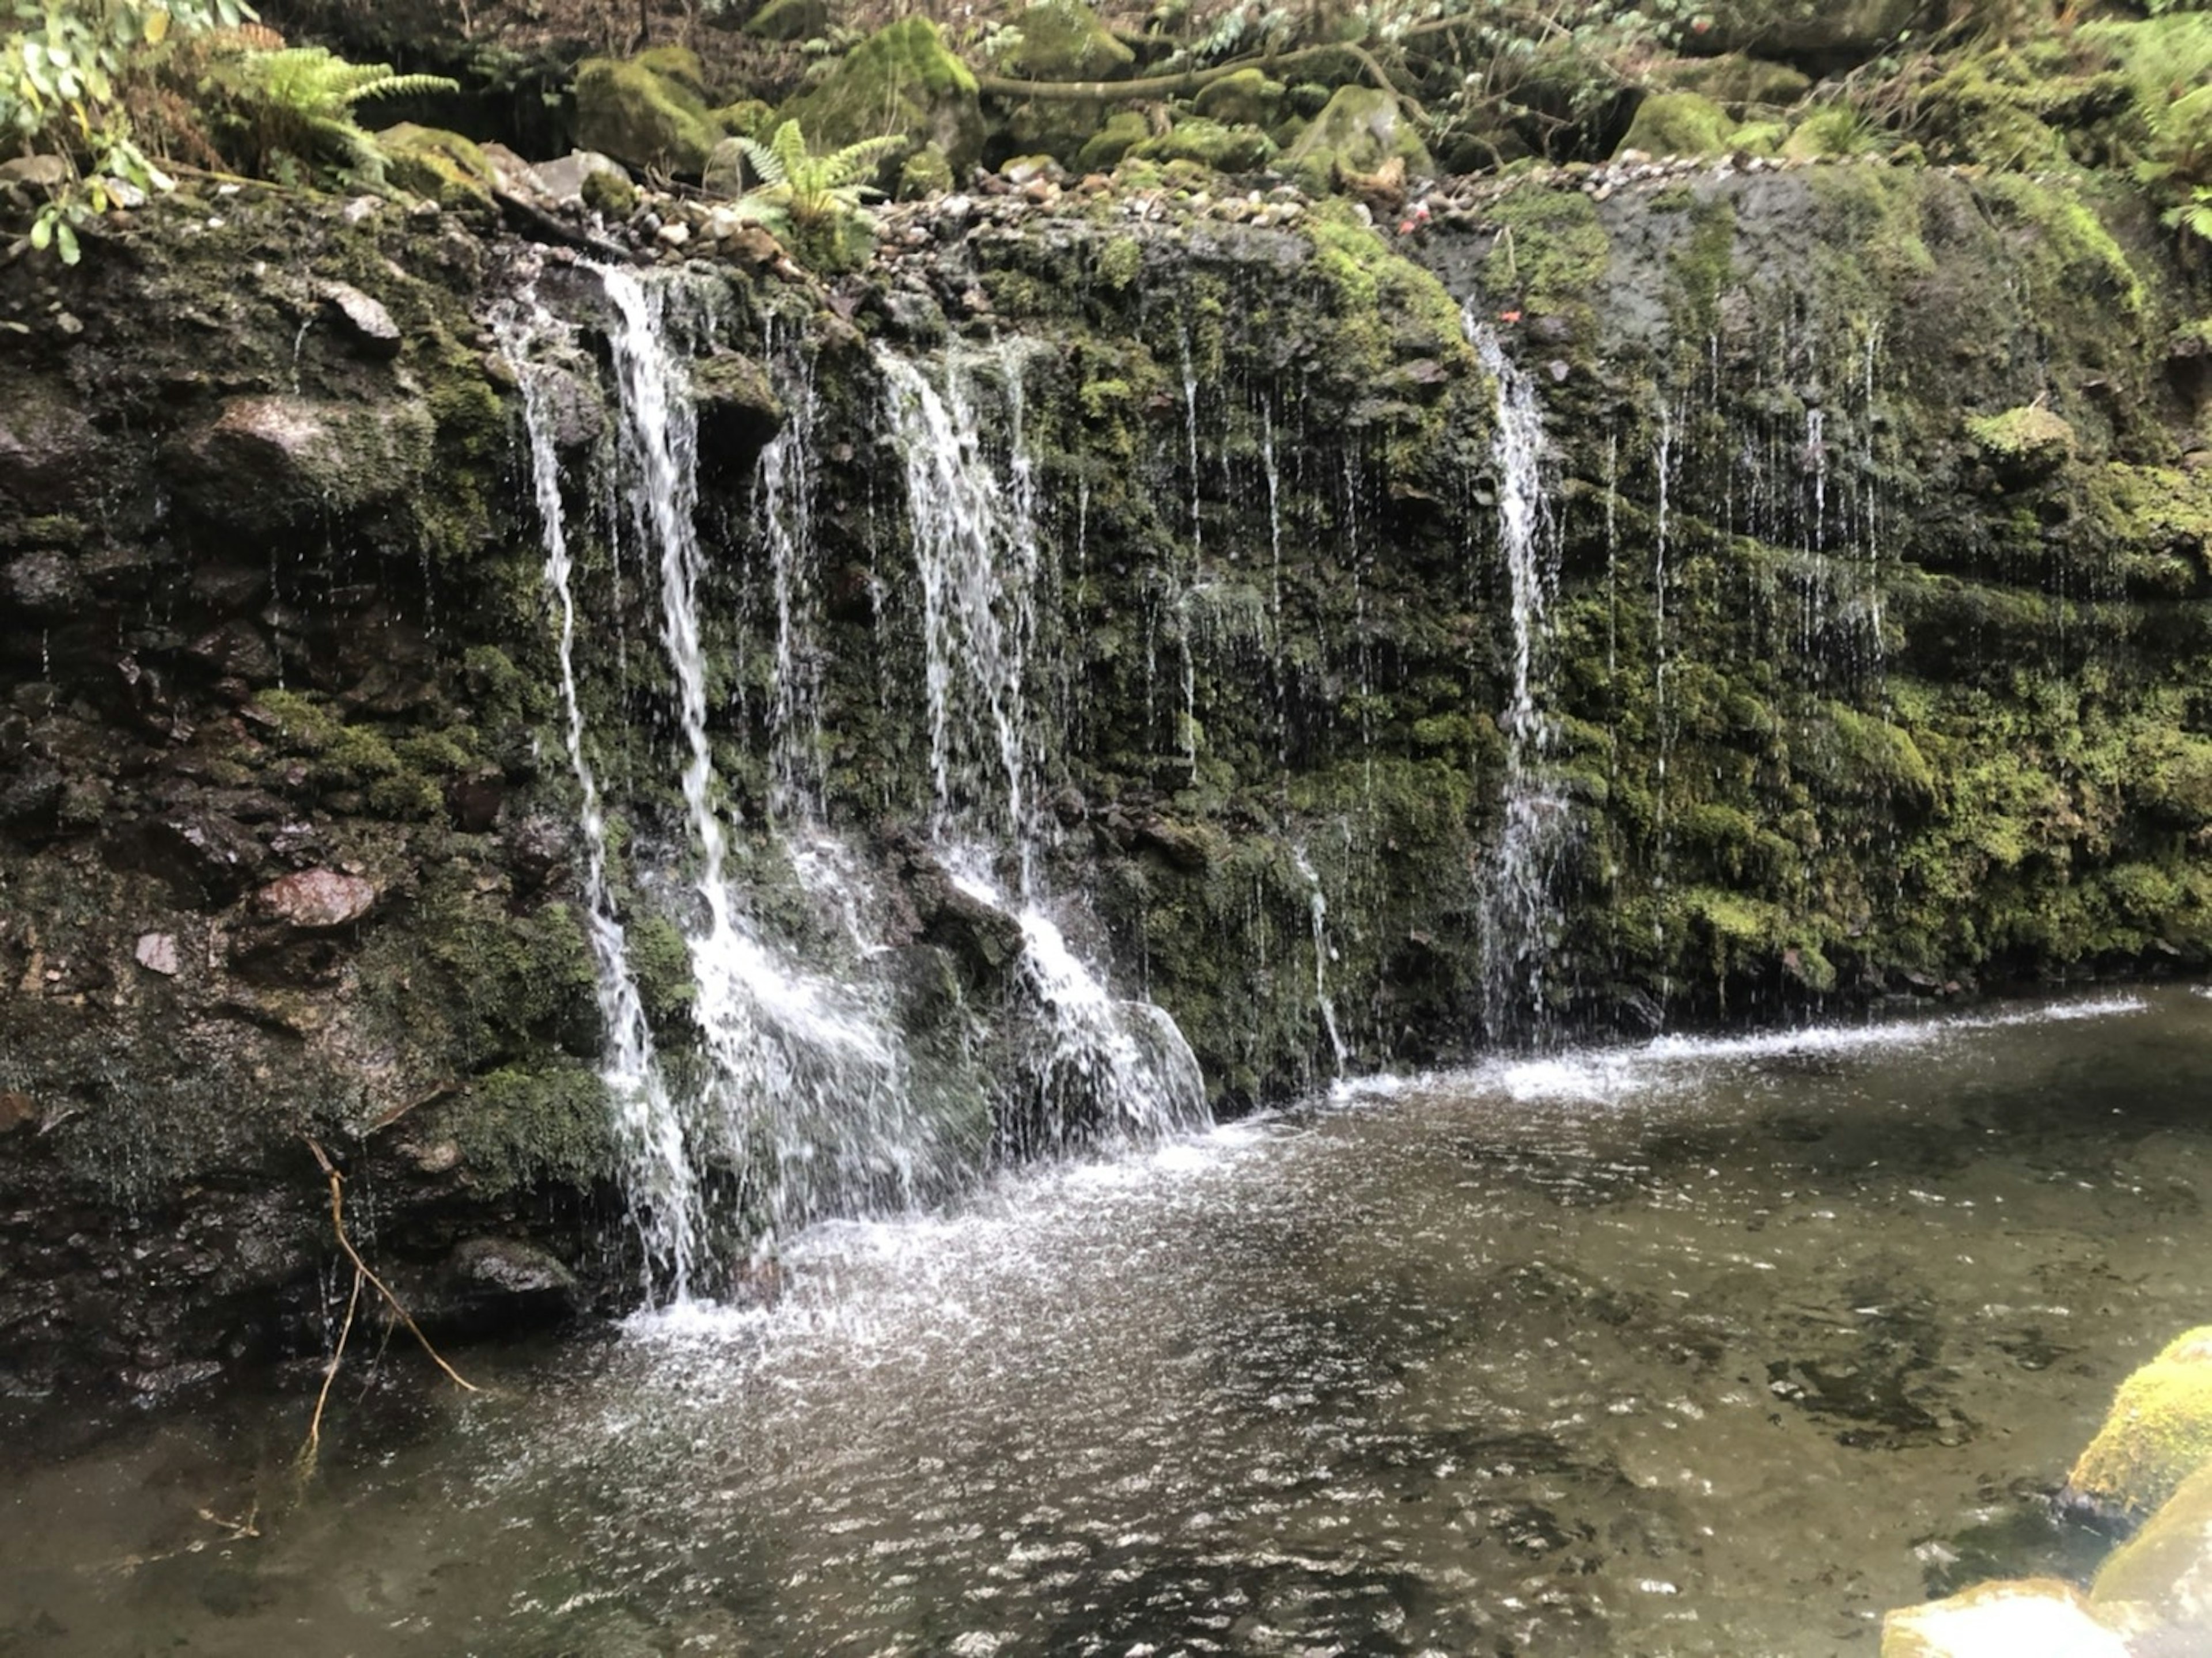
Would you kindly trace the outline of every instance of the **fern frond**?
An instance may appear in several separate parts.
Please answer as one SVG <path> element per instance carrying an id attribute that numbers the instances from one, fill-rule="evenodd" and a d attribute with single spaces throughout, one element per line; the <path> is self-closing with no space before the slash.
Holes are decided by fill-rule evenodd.
<path id="1" fill-rule="evenodd" d="M 786 120 L 781 124 L 771 136 L 769 147 L 777 166 L 776 179 L 796 183 L 807 168 L 811 158 L 803 131 L 797 120 Z"/>
<path id="2" fill-rule="evenodd" d="M 817 162 L 817 188 L 834 190 L 864 181 L 874 174 L 885 159 L 905 148 L 908 141 L 902 136 L 890 136 L 855 143 L 821 159 Z"/>
<path id="3" fill-rule="evenodd" d="M 782 160 L 775 150 L 750 138 L 739 137 L 737 140 L 746 165 L 762 185 L 774 185 L 787 182 L 787 176 Z"/>

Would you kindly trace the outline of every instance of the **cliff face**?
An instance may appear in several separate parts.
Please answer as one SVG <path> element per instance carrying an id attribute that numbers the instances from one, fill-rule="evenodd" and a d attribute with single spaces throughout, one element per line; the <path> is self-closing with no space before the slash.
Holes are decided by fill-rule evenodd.
<path id="1" fill-rule="evenodd" d="M 1023 938 L 949 868 L 947 819 L 971 821 L 1008 872 L 1018 841 L 1077 948 L 1176 1018 L 1219 1108 L 1249 1107 L 1349 1067 L 1449 1060 L 1488 1041 L 1780 1008 L 1956 981 L 2202 960 L 2212 928 L 2197 842 L 2212 815 L 2212 743 L 2203 733 L 2206 492 L 2185 453 L 2197 412 L 2183 292 L 2131 209 L 2029 181 L 1842 164 L 1759 173 L 1635 167 L 1460 190 L 1425 227 L 1385 240 L 1340 204 L 994 197 L 902 210 L 874 266 L 831 291 L 704 261 L 648 279 L 681 288 L 695 393 L 708 755 L 747 926 L 788 958 L 882 979 L 891 1024 L 973 1165 L 1031 1141 L 1036 1061 L 1017 1038 Z M 619 508 L 605 284 L 459 216 L 240 196 L 151 210 L 69 274 L 21 263 L 0 274 L 0 306 L 26 327 L 0 399 L 0 1329 L 21 1383 L 90 1367 L 165 1387 L 204 1360 L 312 1344 L 328 1221 L 308 1138 L 349 1160 L 356 1226 L 427 1309 L 464 1321 L 491 1306 L 478 1238 L 512 1246 L 538 1307 L 571 1294 L 535 1239 L 606 1294 L 631 1281 L 574 779 L 516 378 L 493 331 L 525 285 L 573 331 L 545 370 L 575 562 L 577 703 L 610 817 L 608 884 L 647 1021 L 676 1086 L 701 1060 L 681 701 L 665 653 L 663 581 Z M 1022 574 L 949 623 L 897 391 L 906 374 L 983 439 L 973 463 Z M 737 1131 L 708 1160 L 740 1227 L 757 1199 Z M 989 754 L 1009 740 L 1026 794 L 1006 818 Z M 846 874 L 825 881 L 799 852 L 827 839 Z M 777 433 L 805 481 L 760 465 Z M 970 672 L 1004 649 L 1015 678 Z"/>

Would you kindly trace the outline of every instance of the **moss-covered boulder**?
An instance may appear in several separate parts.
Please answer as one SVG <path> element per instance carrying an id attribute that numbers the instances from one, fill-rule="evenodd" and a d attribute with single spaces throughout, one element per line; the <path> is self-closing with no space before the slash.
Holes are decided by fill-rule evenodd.
<path id="1" fill-rule="evenodd" d="M 2212 1651 L 2212 1463 L 2208 1463 L 2185 1482 L 2136 1537 L 2107 1560 L 2094 1580 L 2090 1599 L 2100 1615 L 2138 1637 L 2155 1632 L 2166 1642 L 2154 1650 Z M 2196 1637 L 2192 1644 L 2178 1643 L 2183 1635 Z"/>
<path id="2" fill-rule="evenodd" d="M 1018 39 L 1000 58 L 1008 73 L 1035 80 L 1094 80 L 1115 78 L 1133 64 L 1135 53 L 1107 28 L 1092 9 L 1080 0 L 1037 0 L 1015 20 Z"/>
<path id="3" fill-rule="evenodd" d="M 901 167 L 895 195 L 901 200 L 918 200 L 951 191 L 956 179 L 949 160 L 940 148 L 929 143 L 906 157 Z"/>
<path id="4" fill-rule="evenodd" d="M 1099 130 L 1081 145 L 1076 157 L 1077 166 L 1086 171 L 1109 171 L 1119 164 L 1130 151 L 1150 137 L 1150 130 L 1145 117 L 1135 110 L 1121 110 L 1111 115 Z"/>
<path id="5" fill-rule="evenodd" d="M 833 16 L 829 0 L 769 0 L 744 25 L 744 32 L 759 39 L 788 42 L 804 41 L 825 33 Z"/>
<path id="6" fill-rule="evenodd" d="M 1735 124 L 1716 100 L 1692 91 L 1658 93 L 1642 102 L 1621 144 L 1620 150 L 1638 150 L 1651 155 L 1685 156 L 1713 154 L 1728 148 Z"/>
<path id="7" fill-rule="evenodd" d="M 716 144 L 726 135 L 714 118 L 697 58 L 679 48 L 659 48 L 629 59 L 588 58 L 579 66 L 575 84 L 577 143 L 635 167 L 663 167 L 695 176 L 703 171 Z"/>
<path id="8" fill-rule="evenodd" d="M 2191 1474 L 2212 1461 L 2212 1325 L 2188 1331 L 2121 1384 L 2103 1427 L 2069 1473 L 2064 1499 L 2071 1505 L 2114 1521 L 2140 1521 L 2165 1503 Z"/>
<path id="9" fill-rule="evenodd" d="M 495 173 L 482 147 L 457 133 L 404 122 L 375 134 L 377 146 L 386 159 L 386 176 L 392 184 L 449 210 L 490 206 Z"/>
<path id="10" fill-rule="evenodd" d="M 1691 38 L 1692 46 L 1714 52 L 1751 52 L 1820 73 L 1862 63 L 1876 56 L 1929 10 L 1922 0 L 1720 0 L 1708 10 L 1708 27 Z"/>
<path id="11" fill-rule="evenodd" d="M 1811 89 L 1811 78 L 1800 70 L 1742 52 L 1733 52 L 1717 58 L 1686 60 L 1668 69 L 1661 84 L 1665 90 L 1697 93 L 1737 110 L 1759 106 L 1774 107 L 1792 104 Z"/>
<path id="12" fill-rule="evenodd" d="M 1943 1600 L 1887 1612 L 1884 1619 L 1881 1658 L 2129 1658 L 2130 1646 L 2119 1634 L 2099 1622 L 2076 1588 L 2052 1578 L 1985 1582 Z"/>
<path id="13" fill-rule="evenodd" d="M 1366 85 L 1339 88 L 1328 104 L 1285 152 L 1284 167 L 1309 190 L 1326 191 L 1339 177 L 1374 174 L 1394 159 L 1401 161 L 1409 175 L 1432 173 L 1434 164 L 1417 132 L 1392 94 Z"/>
<path id="14" fill-rule="evenodd" d="M 2048 408 L 2039 404 L 2013 408 L 1996 416 L 1972 417 L 1966 423 L 1967 435 L 1983 460 L 2007 486 L 2018 487 L 2042 481 L 2058 472 L 2076 453 L 2076 437 L 2069 423 Z"/>
<path id="15" fill-rule="evenodd" d="M 979 161 L 987 133 L 974 75 L 947 47 L 934 24 L 923 17 L 909 17 L 880 30 L 851 50 L 819 84 L 793 97 L 781 107 L 781 118 L 798 120 L 817 149 L 832 149 L 878 136 L 894 135 L 938 146 L 957 172 L 963 172 Z"/>
<path id="16" fill-rule="evenodd" d="M 1218 173 L 1243 173 L 1259 170 L 1273 159 L 1277 147 L 1264 131 L 1250 126 L 1231 125 L 1202 117 L 1193 117 L 1176 122 L 1169 131 L 1136 145 L 1130 153 L 1138 159 L 1159 162 L 1191 161 Z"/>
<path id="17" fill-rule="evenodd" d="M 1202 88 L 1194 101 L 1200 114 L 1227 125 L 1242 125 L 1264 128 L 1273 127 L 1281 118 L 1287 93 L 1286 87 L 1255 67 L 1238 70 Z"/>

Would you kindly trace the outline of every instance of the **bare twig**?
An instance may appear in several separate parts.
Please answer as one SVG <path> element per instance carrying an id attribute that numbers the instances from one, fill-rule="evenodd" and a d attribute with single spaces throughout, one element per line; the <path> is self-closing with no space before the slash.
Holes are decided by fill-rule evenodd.
<path id="1" fill-rule="evenodd" d="M 352 1328 L 365 1276 L 363 1270 L 356 1266 L 346 1310 L 331 1356 L 327 1363 L 305 1442 L 296 1461 L 301 1476 L 311 1474 L 319 1455 L 320 1426 L 331 1388 L 343 1363 L 348 1340 Z"/>

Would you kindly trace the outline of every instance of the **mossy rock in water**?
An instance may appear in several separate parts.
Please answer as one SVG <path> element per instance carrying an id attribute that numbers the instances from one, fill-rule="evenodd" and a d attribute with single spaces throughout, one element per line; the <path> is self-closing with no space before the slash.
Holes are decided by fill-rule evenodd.
<path id="1" fill-rule="evenodd" d="M 1280 117 L 1288 90 L 1283 83 L 1271 79 L 1257 68 L 1246 68 L 1210 83 L 1199 91 L 1194 103 L 1200 114 L 1227 125 L 1243 125 L 1263 128 L 1272 127 Z"/>
<path id="2" fill-rule="evenodd" d="M 934 24 L 924 18 L 910 17 L 880 30 L 852 49 L 819 84 L 793 97 L 782 106 L 781 118 L 798 121 L 817 153 L 881 136 L 899 136 L 938 146 L 957 173 L 979 161 L 987 133 L 974 75 L 945 46 Z"/>
<path id="3" fill-rule="evenodd" d="M 2212 1461 L 2212 1325 L 2188 1331 L 2121 1384 L 2102 1429 L 2069 1472 L 2063 1501 L 2110 1521 L 2135 1522 L 2148 1515 L 2175 1493 L 2187 1478 Z"/>
<path id="4" fill-rule="evenodd" d="M 1082 145 L 1077 155 L 1077 165 L 1085 171 L 1111 171 L 1130 151 L 1150 137 L 1150 128 L 1143 113 L 1133 110 L 1123 110 L 1115 112 L 1097 131 Z"/>
<path id="5" fill-rule="evenodd" d="M 2073 428 L 2062 417 L 2040 404 L 2017 407 L 1996 416 L 1971 417 L 1966 423 L 1967 434 L 1984 460 L 2007 486 L 2018 487 L 2045 480 L 2063 469 L 2075 455 L 2076 441 Z"/>
<path id="6" fill-rule="evenodd" d="M 387 177 L 394 185 L 451 210 L 473 205 L 490 207 L 495 180 L 494 170 L 479 145 L 455 132 L 404 122 L 375 133 L 375 143 L 386 158 Z"/>
<path id="7" fill-rule="evenodd" d="M 1641 103 L 1616 154 L 1634 150 L 1657 156 L 1691 156 L 1714 154 L 1727 149 L 1736 125 L 1717 101 L 1701 94 L 1684 91 L 1656 94 Z"/>
<path id="8" fill-rule="evenodd" d="M 1318 192 L 1328 190 L 1340 177 L 1374 174 L 1393 158 L 1402 161 L 1409 175 L 1432 174 L 1435 163 L 1393 95 L 1372 86 L 1340 87 L 1322 110 L 1292 143 L 1283 157 L 1285 168 L 1304 187 Z"/>
<path id="9" fill-rule="evenodd" d="M 2133 1539 L 2108 1558 L 2094 1580 L 2090 1600 L 2101 1614 L 2139 1636 L 2154 1632 L 2165 1640 L 2149 1650 L 2212 1651 L 2212 1463 L 2208 1463 L 2185 1481 Z M 2184 1634 L 2197 1637 L 2194 1645 L 2180 1646 L 2174 1638 Z"/>
<path id="10" fill-rule="evenodd" d="M 1108 29 L 1093 9 L 1080 0 L 1036 0 L 1015 20 L 1019 39 L 1000 59 L 1009 73 L 1036 80 L 1097 80 L 1115 78 L 1134 64 L 1134 52 Z"/>
<path id="11" fill-rule="evenodd" d="M 2130 1646 L 2118 1633 L 2099 1622 L 2074 1586 L 2053 1578 L 1987 1582 L 1943 1600 L 1889 1612 L 1884 1618 L 1880 1658 L 2129 1658 Z"/>
<path id="12" fill-rule="evenodd" d="M 1193 161 L 1217 173 L 1242 173 L 1257 171 L 1273 159 L 1277 148 L 1269 136 L 1254 127 L 1230 125 L 1202 117 L 1193 117 L 1179 121 L 1166 133 L 1134 146 L 1130 154 L 1140 160 L 1164 162 Z"/>
<path id="13" fill-rule="evenodd" d="M 712 116 L 696 58 L 678 48 L 660 48 L 628 60 L 590 58 L 579 65 L 574 87 L 578 143 L 583 148 L 602 152 L 635 167 L 660 167 L 694 175 L 702 173 L 713 149 L 726 135 Z"/>

